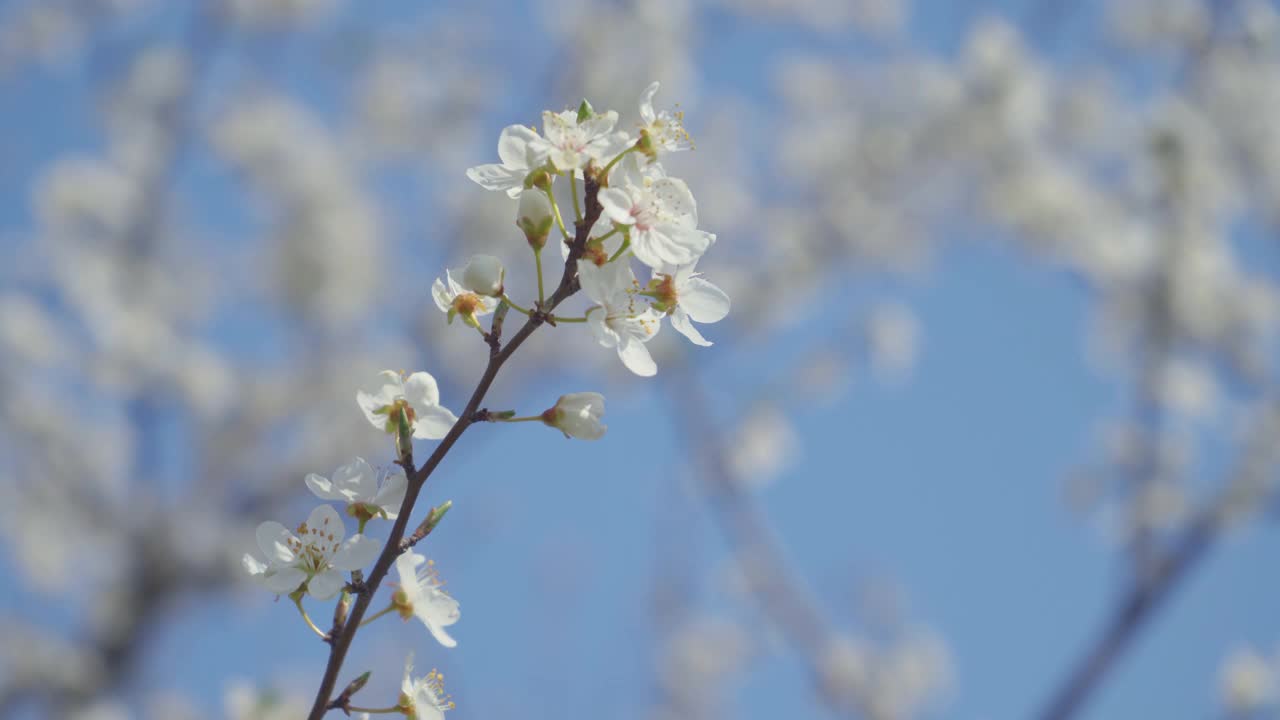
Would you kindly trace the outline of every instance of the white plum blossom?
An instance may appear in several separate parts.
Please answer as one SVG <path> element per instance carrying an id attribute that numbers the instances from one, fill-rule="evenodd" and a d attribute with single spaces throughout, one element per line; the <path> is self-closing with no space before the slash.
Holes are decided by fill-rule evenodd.
<path id="1" fill-rule="evenodd" d="M 453 278 L 454 270 L 446 270 L 446 276 L 444 280 L 437 278 L 432 285 L 432 296 L 438 308 L 447 314 L 448 320 L 451 324 L 455 316 L 461 316 L 467 324 L 478 328 L 479 324 L 477 318 L 491 313 L 498 307 L 499 299 L 468 290 Z M 462 274 L 462 270 L 457 271 Z"/>
<path id="2" fill-rule="evenodd" d="M 667 313 L 671 319 L 672 327 L 696 345 L 707 347 L 713 344 L 702 336 L 692 322 L 715 323 L 726 317 L 730 309 L 730 299 L 719 287 L 702 278 L 700 273 L 694 271 L 696 263 L 674 268 L 665 268 L 663 273 L 655 273 L 647 293 L 656 300 L 656 308 Z"/>
<path id="3" fill-rule="evenodd" d="M 687 185 L 683 180 L 668 177 L 656 166 L 650 165 L 642 172 L 622 173 L 625 179 L 623 187 L 611 187 L 600 191 L 598 197 L 604 212 L 614 223 L 629 227 L 630 249 L 640 261 L 656 271 L 667 266 L 679 266 L 694 263 L 716 239 L 714 234 L 698 229 L 696 203 Z"/>
<path id="4" fill-rule="evenodd" d="M 597 440 L 605 434 L 607 427 L 600 420 L 605 411 L 603 394 L 593 392 L 580 392 L 562 395 L 555 405 L 542 413 L 543 422 L 562 431 L 566 438 L 573 437 L 589 440 Z"/>
<path id="5" fill-rule="evenodd" d="M 656 374 L 657 368 L 645 344 L 656 335 L 660 327 L 661 316 L 649 306 L 637 312 L 635 297 L 635 279 L 626 261 L 616 261 L 599 267 L 589 260 L 579 260 L 579 277 L 582 288 L 589 298 L 599 305 L 586 310 L 587 323 L 596 340 L 604 347 L 615 348 L 623 364 L 635 374 L 646 377 Z"/>
<path id="6" fill-rule="evenodd" d="M 524 189 L 524 182 L 529 173 L 546 162 L 547 144 L 533 129 L 522 125 L 512 125 L 504 128 L 500 136 L 497 150 L 502 163 L 475 166 L 466 171 L 467 177 L 487 190 L 503 190 L 512 198 L 520 197 Z"/>
<path id="7" fill-rule="evenodd" d="M 413 437 L 421 439 L 441 439 L 448 433 L 457 419 L 451 411 L 439 404 L 439 393 L 435 379 L 427 372 L 415 372 L 406 379 L 395 371 L 387 370 L 379 373 L 377 382 L 371 387 L 357 392 L 357 402 L 373 426 L 388 433 L 395 433 L 402 414 L 413 429 Z"/>
<path id="8" fill-rule="evenodd" d="M 397 558 L 395 565 L 400 579 L 400 587 L 394 595 L 393 604 L 403 620 L 417 616 L 437 641 L 443 646 L 451 648 L 457 645 L 456 641 L 445 631 L 445 627 L 455 624 L 460 618 L 459 603 L 441 589 L 442 584 L 431 561 L 412 550 L 408 550 Z"/>
<path id="9" fill-rule="evenodd" d="M 443 720 L 445 712 L 454 709 L 455 705 L 444 692 L 443 675 L 434 669 L 424 677 L 415 680 L 412 676 L 413 657 L 411 653 L 407 658 L 398 707 L 403 714 L 416 720 Z"/>
<path id="10" fill-rule="evenodd" d="M 655 81 L 649 85 L 641 95 L 639 103 L 639 110 L 643 123 L 640 132 L 639 148 L 653 162 L 661 152 L 676 152 L 692 149 L 692 142 L 690 136 L 683 126 L 683 112 L 672 113 L 666 110 L 655 113 L 652 101 L 661 84 Z"/>
<path id="11" fill-rule="evenodd" d="M 616 110 L 598 114 L 591 112 L 584 113 L 574 110 L 566 110 L 558 113 L 544 111 L 543 118 L 544 137 L 537 139 L 532 145 L 538 153 L 544 153 L 558 172 L 583 170 L 593 162 L 600 165 L 606 164 L 628 147 L 632 141 L 625 133 L 613 131 L 618 119 Z M 580 115 L 587 115 L 580 120 Z"/>
<path id="12" fill-rule="evenodd" d="M 371 465 L 362 458 L 358 457 L 353 461 L 336 469 L 331 480 L 312 472 L 305 477 L 306 486 L 320 499 L 340 501 L 347 504 L 347 513 L 363 521 L 376 517 L 395 520 L 406 491 L 407 482 L 404 473 L 398 468 L 393 469 L 379 486 L 375 472 Z"/>
<path id="13" fill-rule="evenodd" d="M 503 295 L 505 271 L 500 260 L 494 256 L 483 254 L 478 254 L 472 256 L 465 267 L 459 273 L 462 279 L 460 285 L 465 289 L 483 296 L 497 298 Z"/>
<path id="14" fill-rule="evenodd" d="M 297 536 L 279 522 L 269 521 L 260 524 L 256 533 L 258 545 L 266 558 L 265 562 L 248 553 L 243 556 L 242 565 L 252 577 L 277 594 L 291 594 L 306 582 L 306 592 L 321 601 L 334 596 L 345 584 L 343 573 L 361 569 L 374 560 L 380 549 L 380 542 L 358 534 L 344 541 L 345 529 L 338 512 L 328 505 L 321 505 L 312 511 L 307 520 L 297 527 Z"/>

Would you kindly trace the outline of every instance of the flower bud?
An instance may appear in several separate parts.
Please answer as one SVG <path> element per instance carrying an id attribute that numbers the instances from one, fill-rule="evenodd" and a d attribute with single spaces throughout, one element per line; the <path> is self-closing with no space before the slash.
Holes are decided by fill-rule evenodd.
<path id="1" fill-rule="evenodd" d="M 479 254 L 472 256 L 462 272 L 461 286 L 477 294 L 492 297 L 501 297 L 504 291 L 503 282 L 505 272 L 500 260 L 495 257 L 488 255 Z"/>
<path id="2" fill-rule="evenodd" d="M 593 392 L 570 393 L 560 397 L 555 406 L 545 411 L 541 416 L 543 422 L 547 425 L 561 430 L 566 436 L 589 440 L 596 440 L 603 436 L 608 428 L 599 421 L 604 413 L 604 398 L 601 394 Z"/>
<path id="3" fill-rule="evenodd" d="M 545 244 L 551 229 L 553 220 L 551 203 L 544 193 L 529 191 L 521 194 L 518 209 L 516 225 L 523 231 L 530 246 L 535 250 L 540 250 Z"/>

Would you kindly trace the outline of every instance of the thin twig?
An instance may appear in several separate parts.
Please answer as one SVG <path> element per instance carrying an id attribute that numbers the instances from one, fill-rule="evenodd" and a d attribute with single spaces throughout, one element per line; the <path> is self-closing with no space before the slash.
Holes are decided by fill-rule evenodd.
<path id="1" fill-rule="evenodd" d="M 330 699 L 347 653 L 374 595 L 398 555 L 410 515 L 426 481 L 461 436 L 473 422 L 480 405 L 503 365 L 512 355 L 546 320 L 542 313 L 534 313 L 501 349 L 491 353 L 487 366 L 458 420 L 417 472 L 409 473 L 406 494 L 385 545 L 366 581 L 367 592 L 358 597 L 343 631 L 332 644 L 328 661 L 309 716 L 309 720 L 320 720 L 329 709 Z M 599 217 L 602 210 L 597 198 L 599 185 L 589 177 L 586 184 L 587 215 L 575 225 L 576 233 L 559 284 L 542 309 L 547 314 L 579 289 L 576 274 L 577 259 L 581 256 L 591 228 Z"/>

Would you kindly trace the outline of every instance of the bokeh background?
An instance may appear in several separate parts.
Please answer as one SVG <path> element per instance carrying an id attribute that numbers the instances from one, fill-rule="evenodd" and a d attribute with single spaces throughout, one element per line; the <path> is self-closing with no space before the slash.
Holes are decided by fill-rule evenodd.
<path id="1" fill-rule="evenodd" d="M 443 670 L 460 718 L 1253 718 L 1277 713 L 1280 630 L 1275 484 L 1280 434 L 1276 333 L 1280 298 L 1280 12 L 1271 0 L 968 0 L 587 0 L 535 3 L 296 0 L 10 0 L 0 3 L 0 496 L 0 716 L 18 718 L 297 718 L 306 714 L 327 654 L 290 607 L 247 581 L 238 564 L 261 520 L 300 521 L 315 502 L 301 480 L 361 456 L 385 468 L 393 450 L 356 409 L 354 391 L 382 368 L 432 371 L 448 407 L 461 410 L 486 355 L 482 342 L 433 308 L 430 281 L 477 251 L 502 256 L 513 296 L 528 299 L 532 276 L 511 200 L 466 181 L 466 167 L 494 161 L 499 129 L 587 99 L 635 124 L 639 91 L 659 79 L 658 106 L 681 105 L 698 150 L 668 159 L 698 197 L 702 226 L 720 237 L 699 268 L 735 299 L 729 319 L 703 329 L 716 346 L 694 349 L 668 329 L 653 343 L 659 376 L 635 378 L 578 326 L 542 329 L 508 365 L 485 405 L 537 413 L 566 391 L 599 390 L 608 396 L 608 436 L 585 444 L 536 425 L 472 427 L 430 482 L 422 506 L 452 499 L 451 515 L 423 546 L 463 607 L 456 650 L 443 650 L 417 625 L 384 618 L 360 634 L 343 676 L 374 670 L 362 704 L 392 704 L 406 653 Z M 1096 682 L 1063 691 L 1082 666 Z M 1055 696 L 1087 700 L 1054 715 Z"/>

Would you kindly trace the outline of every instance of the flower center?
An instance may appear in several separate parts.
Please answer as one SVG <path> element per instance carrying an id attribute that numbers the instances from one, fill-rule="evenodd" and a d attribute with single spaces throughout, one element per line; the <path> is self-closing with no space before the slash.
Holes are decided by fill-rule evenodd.
<path id="1" fill-rule="evenodd" d="M 473 293 L 462 293 L 455 297 L 452 304 L 453 309 L 459 314 L 465 317 L 472 316 L 483 306 L 479 296 Z"/>
<path id="2" fill-rule="evenodd" d="M 333 528 L 328 527 L 330 519 L 325 517 L 320 527 L 310 527 L 305 521 L 297 527 L 297 538 L 291 538 L 288 542 L 288 546 L 299 558 L 298 567 L 310 576 L 326 570 L 329 565 L 329 558 L 337 551 L 340 541 L 335 535 Z"/>

